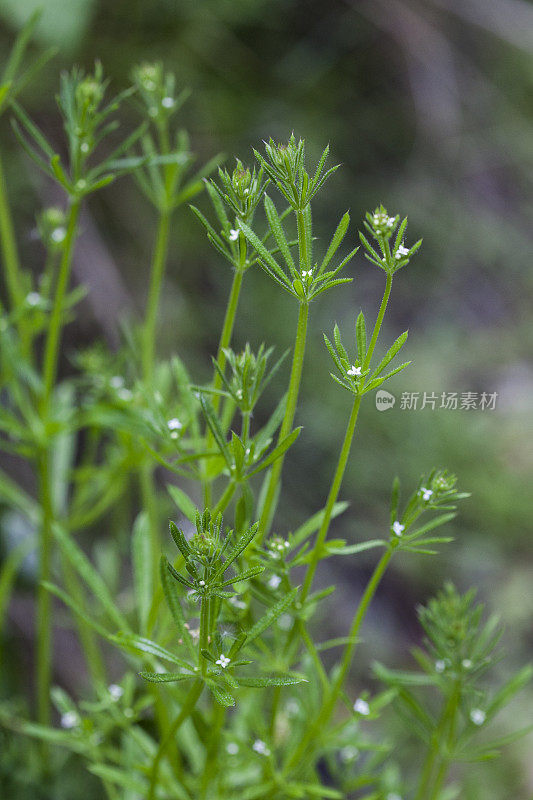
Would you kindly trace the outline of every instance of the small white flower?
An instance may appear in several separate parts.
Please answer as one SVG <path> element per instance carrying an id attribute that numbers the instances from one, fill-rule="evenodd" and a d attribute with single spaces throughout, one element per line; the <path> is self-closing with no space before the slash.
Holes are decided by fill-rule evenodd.
<path id="1" fill-rule="evenodd" d="M 115 376 L 110 379 L 110 384 L 114 389 L 118 389 L 123 387 L 124 385 L 124 379 L 120 376 Z"/>
<path id="2" fill-rule="evenodd" d="M 388 217 L 386 224 L 389 229 L 393 227 L 395 222 L 395 217 Z"/>
<path id="3" fill-rule="evenodd" d="M 238 239 L 239 235 L 239 231 L 235 229 L 231 229 L 229 233 L 229 240 L 231 241 L 235 241 Z"/>
<path id="4" fill-rule="evenodd" d="M 360 377 L 361 375 L 362 369 L 361 367 L 357 367 L 353 364 L 350 369 L 347 370 L 347 375 L 354 377 Z"/>
<path id="5" fill-rule="evenodd" d="M 90 148 L 89 149 L 89 144 L 86 142 L 85 142 L 81 144 L 80 148 L 81 152 L 86 153 L 88 153 Z"/>
<path id="6" fill-rule="evenodd" d="M 75 727 L 79 724 L 79 719 L 78 714 L 74 711 L 69 711 L 62 714 L 60 721 L 61 727 L 67 729 L 71 729 Z"/>
<path id="7" fill-rule="evenodd" d="M 484 711 L 478 708 L 471 710 L 470 715 L 471 721 L 477 726 L 482 726 L 486 719 L 486 715 Z"/>
<path id="8" fill-rule="evenodd" d="M 114 701 L 118 701 L 123 695 L 124 691 L 122 687 L 116 684 L 111 684 L 108 688 L 109 693 L 111 697 Z"/>
<path id="9" fill-rule="evenodd" d="M 183 427 L 181 421 L 177 418 L 173 418 L 169 420 L 168 419 L 167 425 L 169 430 L 174 431 L 179 430 Z"/>
<path id="10" fill-rule="evenodd" d="M 278 588 L 281 582 L 281 577 L 277 575 L 272 575 L 269 580 L 268 582 L 268 586 L 272 589 L 274 590 Z"/>
<path id="11" fill-rule="evenodd" d="M 359 714 L 365 716 L 369 715 L 370 709 L 368 702 L 362 698 L 357 698 L 353 706 L 354 711 Z"/>
<path id="12" fill-rule="evenodd" d="M 38 306 L 41 302 L 41 295 L 37 292 L 30 292 L 26 297 L 26 302 L 30 307 L 34 307 Z"/>
<path id="13" fill-rule="evenodd" d="M 133 396 L 131 391 L 125 388 L 122 388 L 117 391 L 117 395 L 121 400 L 125 401 L 129 401 L 131 400 Z"/>
<path id="14" fill-rule="evenodd" d="M 340 752 L 340 757 L 343 762 L 350 762 L 354 760 L 359 755 L 359 751 L 356 747 L 348 745 L 342 748 Z"/>
<path id="15" fill-rule="evenodd" d="M 397 520 L 392 524 L 392 529 L 393 533 L 397 536 L 401 536 L 405 528 L 406 527 Z"/>
<path id="16" fill-rule="evenodd" d="M 65 226 L 58 226 L 51 232 L 50 237 L 54 243 L 59 243 L 63 242 L 66 237 L 67 232 Z M 82 147 L 83 149 L 83 144 Z"/>
<path id="17" fill-rule="evenodd" d="M 259 754 L 267 756 L 270 755 L 270 751 L 265 742 L 257 738 L 253 744 L 252 749 Z"/>
<path id="18" fill-rule="evenodd" d="M 467 670 L 471 669 L 472 665 L 472 661 L 469 659 L 463 659 L 462 664 L 463 668 Z"/>
<path id="19" fill-rule="evenodd" d="M 199 582 L 199 586 L 201 587 L 205 587 L 206 584 L 204 580 L 200 580 Z"/>
<path id="20" fill-rule="evenodd" d="M 409 248 L 406 247 L 402 244 L 400 244 L 396 252 L 395 256 L 396 260 L 400 260 L 409 254 Z"/>
<path id="21" fill-rule="evenodd" d="M 227 753 L 231 755 L 236 755 L 239 751 L 239 746 L 235 742 L 231 742 L 227 744 L 226 749 Z"/>
<path id="22" fill-rule="evenodd" d="M 304 269 L 301 273 L 301 275 L 304 279 L 305 278 L 311 277 L 313 273 L 313 270 L 311 269 L 306 271 Z"/>
<path id="23" fill-rule="evenodd" d="M 227 667 L 231 660 L 231 659 L 227 657 L 223 654 L 222 653 L 218 659 L 217 659 L 215 663 L 220 666 L 224 669 Z"/>
<path id="24" fill-rule="evenodd" d="M 440 659 L 435 662 L 435 669 L 437 673 L 442 673 L 445 671 L 446 665 L 445 661 L 441 659 Z"/>
<path id="25" fill-rule="evenodd" d="M 171 108 L 175 105 L 175 101 L 172 97 L 168 96 L 167 96 L 162 99 L 161 104 L 164 108 L 170 109 Z"/>
<path id="26" fill-rule="evenodd" d="M 420 495 L 421 495 L 423 500 L 428 502 L 434 493 L 433 490 L 425 488 L 426 487 L 421 487 L 420 491 Z"/>

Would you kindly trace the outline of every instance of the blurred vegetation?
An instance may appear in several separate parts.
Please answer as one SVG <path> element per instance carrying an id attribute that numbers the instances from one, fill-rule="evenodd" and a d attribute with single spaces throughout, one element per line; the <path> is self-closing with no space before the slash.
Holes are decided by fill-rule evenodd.
<path id="1" fill-rule="evenodd" d="M 343 165 L 325 189 L 321 215 L 330 227 L 346 207 L 355 221 L 381 201 L 409 217 L 411 236 L 424 236 L 423 252 L 395 282 L 389 338 L 409 327 L 408 356 L 414 364 L 390 385 L 397 398 L 395 408 L 382 414 L 368 403 L 342 495 L 354 509 L 335 522 L 335 533 L 353 542 L 370 534 L 385 520 L 389 488 L 396 473 L 409 485 L 434 464 L 449 468 L 472 495 L 455 523 L 456 542 L 421 572 L 416 562 L 396 566 L 372 615 L 376 629 L 391 631 L 388 659 L 407 660 L 406 642 L 419 636 L 413 609 L 449 575 L 463 588 L 474 583 L 507 625 L 517 662 L 531 654 L 533 599 L 531 534 L 533 459 L 533 383 L 531 306 L 533 278 L 531 267 L 533 149 L 531 145 L 533 70 L 533 5 L 525 0 L 359 0 L 330 2 L 286 0 L 113 0 L 47 0 L 35 50 L 55 43 L 59 54 L 23 98 L 26 107 L 53 141 L 60 138 L 53 100 L 59 69 L 76 62 L 88 68 L 99 58 L 117 90 L 127 84 L 133 63 L 161 59 L 193 93 L 181 115 L 201 162 L 219 151 L 251 161 L 251 148 L 264 139 L 303 135 L 314 155 L 329 141 L 334 159 Z M 90 287 L 77 322 L 69 327 L 61 369 L 71 371 L 74 351 L 104 337 L 116 347 L 121 319 L 131 318 L 144 301 L 145 278 L 154 230 L 154 213 L 126 179 L 97 196 L 85 218 L 83 247 L 75 266 L 76 280 Z M 368 315 L 381 290 L 381 277 L 360 255 L 352 268 L 353 288 L 323 297 L 313 305 L 311 334 L 298 421 L 306 431 L 288 458 L 281 528 L 289 528 L 322 503 L 347 415 L 348 398 L 326 379 L 330 367 L 320 331 L 331 332 L 335 321 L 348 332 L 361 305 Z M 207 376 L 230 282 L 229 270 L 211 250 L 198 223 L 184 207 L 172 231 L 171 265 L 159 323 L 162 356 L 177 349 L 199 381 Z M 289 344 L 294 323 L 292 305 L 258 269 L 247 277 L 235 345 L 267 343 L 281 353 Z M 7 122 L 0 132 L 25 262 L 40 270 L 42 254 L 33 232 L 36 212 L 57 198 L 20 151 Z M 34 563 L 29 559 L 1 646 L 11 654 L 0 679 L 1 696 L 25 687 L 31 626 L 28 622 L 30 600 L 23 587 L 34 580 Z M 517 764 L 532 740 L 518 745 L 506 761 L 488 770 L 482 790 L 473 776 L 472 798 L 531 797 L 533 782 Z M 400 392 L 498 392 L 495 411 L 400 410 Z M 30 0 L 0 0 L 0 52 L 37 3 Z M 333 567 L 322 579 L 345 584 L 337 596 L 357 595 L 363 575 Z M 24 533 L 19 520 L 4 514 L 1 543 L 5 553 Z M 1 777 L 20 774 L 20 755 L 7 748 Z M 385 657 L 369 628 L 363 657 Z M 14 777 L 6 798 L 27 798 L 23 779 Z M 118 515 L 123 540 L 129 535 L 130 515 Z M 270 311 L 273 304 L 287 317 L 286 329 Z M 68 785 L 42 797 L 73 796 Z M 62 677 L 74 686 L 78 680 L 62 665 Z M 106 525 L 92 535 L 102 542 L 109 531 Z M 342 607 L 333 624 L 345 628 Z M 64 781 L 76 781 L 75 764 Z"/>

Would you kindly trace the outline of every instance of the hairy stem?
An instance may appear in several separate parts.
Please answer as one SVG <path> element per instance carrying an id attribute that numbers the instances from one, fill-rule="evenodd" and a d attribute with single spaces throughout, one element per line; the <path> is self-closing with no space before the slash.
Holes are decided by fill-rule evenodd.
<path id="1" fill-rule="evenodd" d="M 305 352 L 309 307 L 307 302 L 300 302 L 294 350 L 285 412 L 278 438 L 278 444 L 291 432 L 297 404 L 302 373 Z M 256 539 L 256 544 L 259 545 L 269 530 L 275 509 L 275 503 L 285 455 L 284 454 L 276 460 L 270 470 L 266 494 L 259 523 L 258 533 Z"/>

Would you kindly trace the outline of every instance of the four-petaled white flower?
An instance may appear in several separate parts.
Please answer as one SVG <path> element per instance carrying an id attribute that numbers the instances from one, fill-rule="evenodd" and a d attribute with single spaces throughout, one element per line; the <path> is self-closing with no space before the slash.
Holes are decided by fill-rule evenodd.
<path id="1" fill-rule="evenodd" d="M 281 577 L 277 575 L 272 575 L 269 580 L 268 582 L 268 586 L 274 590 L 278 588 L 281 582 Z"/>
<path id="2" fill-rule="evenodd" d="M 68 711 L 61 715 L 60 721 L 61 727 L 67 729 L 71 729 L 75 727 L 79 724 L 79 719 L 78 714 L 74 711 Z"/>
<path id="3" fill-rule="evenodd" d="M 349 376 L 356 377 L 360 377 L 361 375 L 362 369 L 361 367 L 357 367 L 353 364 L 350 369 L 347 370 L 347 375 Z"/>
<path id="4" fill-rule="evenodd" d="M 468 670 L 471 669 L 472 665 L 472 661 L 469 659 L 463 659 L 462 664 L 463 668 Z"/>
<path id="5" fill-rule="evenodd" d="M 313 272 L 313 270 L 311 269 L 306 271 L 304 270 L 302 270 L 301 274 L 303 278 L 307 278 L 312 276 Z"/>
<path id="6" fill-rule="evenodd" d="M 477 726 L 481 726 L 485 722 L 486 716 L 485 712 L 478 708 L 471 710 L 470 714 L 470 718 L 473 723 Z"/>
<path id="7" fill-rule="evenodd" d="M 406 527 L 397 520 L 392 524 L 392 529 L 393 533 L 397 536 L 401 536 L 405 528 Z"/>
<path id="8" fill-rule="evenodd" d="M 205 587 L 206 584 L 204 580 L 200 580 L 199 582 L 199 586 L 201 587 Z"/>
<path id="9" fill-rule="evenodd" d="M 409 254 L 409 248 L 406 247 L 402 244 L 400 244 L 396 252 L 395 257 L 398 260 L 400 260 Z"/>
<path id="10" fill-rule="evenodd" d="M 440 659 L 435 662 L 435 668 L 436 672 L 441 673 L 443 673 L 446 667 L 446 664 L 444 660 Z"/>
<path id="11" fill-rule="evenodd" d="M 252 749 L 259 754 L 267 756 L 270 755 L 270 751 L 265 742 L 259 739 L 256 739 L 252 746 Z"/>
<path id="12" fill-rule="evenodd" d="M 365 716 L 369 715 L 370 711 L 370 707 L 367 701 L 362 698 L 357 698 L 353 706 L 354 711 L 359 714 Z"/>
<path id="13" fill-rule="evenodd" d="M 215 663 L 220 666 L 224 669 L 227 667 L 231 660 L 231 659 L 226 656 L 223 654 L 221 654 Z"/>
<path id="14" fill-rule="evenodd" d="M 124 691 L 122 687 L 116 684 L 111 684 L 108 688 L 109 693 L 111 697 L 114 701 L 118 701 L 123 695 Z"/>
<path id="15" fill-rule="evenodd" d="M 163 107 L 168 109 L 173 107 L 175 105 L 175 101 L 172 97 L 168 96 L 167 96 L 162 99 L 161 104 Z"/>
<path id="16" fill-rule="evenodd" d="M 433 490 L 423 487 L 421 487 L 420 492 L 421 496 L 424 501 L 429 501 L 433 494 L 434 494 Z"/>
<path id="17" fill-rule="evenodd" d="M 239 231 L 235 229 L 231 229 L 229 233 L 229 240 L 231 241 L 235 241 L 238 239 L 239 235 Z"/>

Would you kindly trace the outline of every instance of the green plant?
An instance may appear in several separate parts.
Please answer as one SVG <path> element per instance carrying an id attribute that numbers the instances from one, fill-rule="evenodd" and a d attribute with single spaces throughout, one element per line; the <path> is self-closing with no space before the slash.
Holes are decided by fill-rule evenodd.
<path id="1" fill-rule="evenodd" d="M 237 800 L 354 796 L 383 800 L 403 796 L 441 800 L 455 796 L 446 781 L 451 762 L 494 755 L 499 742 L 476 746 L 472 737 L 531 677 L 526 667 L 488 701 L 476 681 L 489 665 L 496 641 L 493 621 L 482 627 L 470 593 L 461 598 L 450 586 L 419 614 L 429 640 L 429 655 L 416 652 L 423 674 L 375 668 L 386 688 L 373 696 L 351 697 L 349 679 L 366 614 L 392 559 L 435 554 L 435 547 L 452 541 L 435 530 L 455 517 L 456 502 L 468 496 L 457 490 L 455 477 L 439 469 L 424 475 L 401 509 L 399 480 L 393 484 L 390 516 L 379 538 L 349 543 L 329 537 L 331 522 L 348 507 L 339 498 L 364 396 L 408 366 L 392 364 L 408 337 L 403 332 L 378 362 L 375 356 L 396 273 L 410 262 L 422 243 L 406 246 L 407 221 L 380 206 L 366 217 L 360 239 L 367 259 L 385 272 L 384 294 L 370 333 L 362 311 L 355 322 L 355 349 L 349 355 L 337 325 L 325 343 L 336 369 L 332 379 L 353 396 L 346 431 L 324 505 L 292 532 L 276 512 L 282 491 L 284 460 L 302 430 L 294 426 L 304 366 L 310 302 L 352 278 L 340 276 L 358 250 L 346 245 L 351 217 L 345 212 L 318 257 L 312 206 L 337 167 L 326 168 L 328 146 L 313 169 L 308 167 L 304 141 L 292 135 L 284 145 L 269 141 L 255 156 L 259 166 L 219 170 L 219 181 L 203 180 L 217 164 L 218 157 L 190 178 L 188 172 L 193 160 L 186 134 L 173 131 L 173 118 L 186 96 L 158 63 L 136 68 L 133 86 L 105 104 L 106 85 L 100 64 L 88 77 L 77 69 L 62 77 L 59 103 L 68 142 L 65 164 L 11 94 L 12 74 L 29 29 L 8 65 L 3 95 L 13 108 L 15 134 L 32 159 L 65 193 L 66 209 L 47 209 L 38 216 L 46 263 L 38 285 L 20 268 L 3 182 L 0 222 L 9 298 L 0 329 L 1 387 L 6 403 L 0 417 L 2 449 L 32 464 L 39 483 L 38 497 L 32 498 L 6 474 L 1 474 L 1 495 L 35 527 L 40 566 L 37 594 L 37 722 L 31 722 L 7 703 L 0 708 L 0 720 L 11 730 L 67 749 L 83 758 L 110 798 L 215 798 Z M 114 355 L 99 347 L 78 355 L 76 377 L 57 380 L 62 332 L 81 294 L 69 286 L 82 199 L 127 174 L 132 175 L 158 215 L 144 319 Z M 174 211 L 205 187 L 217 221 L 212 224 L 198 207 L 191 207 L 215 249 L 235 271 L 210 382 L 200 386 L 177 355 L 164 363 L 156 359 L 156 325 Z M 235 352 L 231 347 L 244 274 L 255 265 L 296 301 L 298 310 L 288 385 L 269 414 L 263 406 L 263 391 L 281 370 L 284 355 L 268 370 L 273 348 Z M 350 558 L 375 548 L 381 552 L 343 638 L 322 642 L 314 621 L 335 587 L 317 591 L 313 583 L 320 563 L 333 556 Z M 52 596 L 61 600 L 75 620 L 91 681 L 90 695 L 78 700 L 51 684 Z M 141 487 L 129 549 L 111 539 L 103 557 L 76 542 L 79 532 L 118 507 L 129 484 Z M 394 745 L 378 735 L 389 705 L 400 708 L 428 747 L 420 772 L 394 760 Z M 105 147 L 117 126 L 110 118 L 131 97 L 145 119 L 117 145 Z M 0 612 L 25 551 L 21 548 L 6 564 L 1 575 Z M 434 717 L 411 687 L 431 686 L 443 695 L 442 711 Z M 111 682 L 107 655 L 111 647 L 123 653 L 124 674 Z M 160 556 L 163 521 L 174 515 L 169 531 L 176 548 Z M 338 648 L 341 653 L 329 669 L 321 653 Z M 165 493 L 155 479 L 155 467 L 164 467 Z M 50 699 L 59 713 L 59 726 L 51 726 Z M 366 733 L 365 720 L 376 720 L 376 733 Z M 50 767 L 45 752 L 42 773 Z M 265 417 L 256 425 L 256 409 Z"/>

